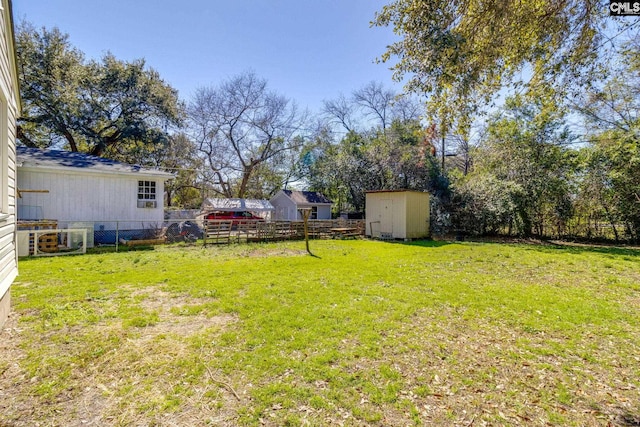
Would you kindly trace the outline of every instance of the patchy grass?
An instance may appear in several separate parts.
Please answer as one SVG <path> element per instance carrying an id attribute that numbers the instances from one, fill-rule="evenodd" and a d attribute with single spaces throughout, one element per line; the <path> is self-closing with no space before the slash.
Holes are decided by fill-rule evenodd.
<path id="1" fill-rule="evenodd" d="M 12 289 L 14 312 L 0 339 L 0 425 L 217 425 L 348 425 L 404 426 L 409 425 L 640 425 L 640 251 L 619 249 L 472 243 L 422 242 L 407 244 L 357 241 L 312 241 L 313 258 L 305 254 L 302 242 L 211 247 L 163 247 L 156 250 L 21 260 L 19 280 Z"/>

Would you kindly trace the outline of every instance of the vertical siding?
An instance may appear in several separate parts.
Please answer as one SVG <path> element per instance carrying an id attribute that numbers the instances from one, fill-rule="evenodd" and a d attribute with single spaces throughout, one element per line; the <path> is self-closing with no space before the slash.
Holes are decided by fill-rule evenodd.
<path id="1" fill-rule="evenodd" d="M 372 235 L 372 222 L 374 231 L 378 228 L 380 232 L 389 233 L 396 239 L 409 239 L 424 238 L 429 236 L 429 194 L 415 191 L 391 191 L 387 192 L 366 193 L 366 235 Z"/>
<path id="2" fill-rule="evenodd" d="M 404 239 L 408 237 L 407 234 L 407 193 L 403 192 L 391 192 L 393 203 L 393 238 L 398 239 Z"/>
<path id="3" fill-rule="evenodd" d="M 390 196 L 391 193 L 366 193 L 366 233 L 370 235 L 377 232 L 389 233 L 393 233 L 393 217 L 386 214 L 385 206 L 394 204 Z"/>
<path id="4" fill-rule="evenodd" d="M 428 237 L 429 233 L 429 193 L 413 192 L 406 192 L 406 216 L 407 220 L 406 231 L 406 237 L 411 239 Z"/>
<path id="5" fill-rule="evenodd" d="M 18 178 L 21 188 L 35 190 L 47 190 L 49 193 L 24 193 L 17 208 L 37 207 L 42 208 L 42 218 L 63 222 L 72 221 L 89 221 L 100 222 L 115 221 L 162 222 L 164 218 L 163 200 L 164 184 L 161 180 L 156 180 L 157 198 L 157 209 L 137 208 L 138 176 L 114 176 L 90 173 L 74 173 L 50 170 L 46 171 L 22 167 L 18 171 Z"/>
<path id="6" fill-rule="evenodd" d="M 275 214 L 275 220 L 293 220 L 300 219 L 295 205 L 290 198 L 280 191 L 269 201 L 274 207 L 276 209 Z"/>

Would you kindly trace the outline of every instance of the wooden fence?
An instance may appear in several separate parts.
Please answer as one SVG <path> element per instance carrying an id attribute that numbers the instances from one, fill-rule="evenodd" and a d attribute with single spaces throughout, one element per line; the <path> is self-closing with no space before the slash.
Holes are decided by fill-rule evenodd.
<path id="1" fill-rule="evenodd" d="M 222 220 L 204 220 L 204 244 L 226 244 L 230 243 L 293 240 L 299 240 L 304 238 L 304 221 L 272 221 L 268 222 L 251 220 L 238 221 Z M 356 237 L 363 236 L 365 231 L 365 224 L 363 220 L 312 220 L 308 222 L 308 233 L 310 238 L 319 239 Z"/>

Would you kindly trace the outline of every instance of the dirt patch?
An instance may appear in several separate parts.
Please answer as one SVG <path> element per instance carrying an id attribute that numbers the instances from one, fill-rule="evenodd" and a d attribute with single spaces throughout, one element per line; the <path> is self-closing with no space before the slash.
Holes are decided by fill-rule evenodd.
<path id="1" fill-rule="evenodd" d="M 226 314 L 210 316 L 203 313 L 192 315 L 178 315 L 171 312 L 172 307 L 198 305 L 210 300 L 175 295 L 168 292 L 148 288 L 131 292 L 133 297 L 142 298 L 139 304 L 143 309 L 158 312 L 158 321 L 148 327 L 126 328 L 119 322 L 106 320 L 93 325 L 85 325 L 82 329 L 66 326 L 40 334 L 20 326 L 20 312 L 13 312 L 0 333 L 0 426 L 6 427 L 62 425 L 66 426 L 143 425 L 171 426 L 178 425 L 234 425 L 239 396 L 221 373 L 212 371 L 207 365 L 211 354 L 204 352 L 194 361 L 191 338 L 206 331 L 208 339 L 213 339 L 239 320 L 236 315 Z M 68 374 L 44 372 L 40 375 L 28 374 L 36 362 L 34 358 L 50 358 L 55 356 L 68 361 Z M 174 407 L 158 410 L 172 402 L 170 396 L 183 389 Z M 48 394 L 47 387 L 58 387 L 55 381 L 64 381 L 65 389 Z M 83 341 L 75 336 L 81 334 L 94 335 L 93 341 Z M 43 349 L 37 356 L 27 354 L 30 346 Z M 181 380 L 184 375 L 195 375 L 197 379 Z"/>
<path id="2" fill-rule="evenodd" d="M 18 326 L 18 314 L 11 313 L 0 333 L 0 415 L 0 426 L 26 425 L 34 409 L 29 399 L 25 399 L 30 381 L 27 374 L 21 366 L 21 362 L 25 359 L 26 353 L 20 347 L 22 330 Z M 10 420 L 16 422 L 22 420 L 24 424 L 2 423 Z"/>
<path id="3" fill-rule="evenodd" d="M 135 299 L 140 300 L 139 305 L 146 310 L 154 310 L 167 311 L 174 307 L 181 306 L 198 305 L 211 302 L 211 298 L 199 298 L 167 292 L 156 287 L 147 287 L 143 288 L 132 288 L 124 291 L 130 296 Z"/>

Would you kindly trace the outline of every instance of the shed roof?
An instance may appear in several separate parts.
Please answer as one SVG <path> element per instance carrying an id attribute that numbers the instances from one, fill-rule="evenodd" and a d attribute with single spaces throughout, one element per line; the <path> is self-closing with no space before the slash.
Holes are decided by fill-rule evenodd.
<path id="1" fill-rule="evenodd" d="M 256 199 L 226 198 L 208 198 L 203 201 L 202 208 L 204 210 L 221 210 L 238 212 L 239 211 L 251 211 L 256 212 L 275 211 L 274 207 L 268 200 Z"/>
<path id="2" fill-rule="evenodd" d="M 173 178 L 173 174 L 155 169 L 145 168 L 141 166 L 128 164 L 83 153 L 54 150 L 46 150 L 20 146 L 16 147 L 18 167 L 26 167 L 48 169 L 65 169 L 72 168 L 80 171 L 123 174 L 130 174 L 159 177 L 166 179 Z"/>
<path id="3" fill-rule="evenodd" d="M 290 198 L 297 205 L 327 204 L 333 204 L 332 200 L 331 200 L 319 192 L 311 191 L 282 190 L 282 192 Z"/>
<path id="4" fill-rule="evenodd" d="M 414 190 L 406 189 L 395 189 L 393 190 L 368 190 L 364 192 L 367 193 L 393 193 L 408 192 L 421 193 L 425 193 L 429 194 L 429 192 L 427 191 Z"/>

